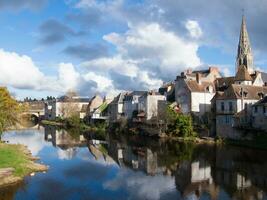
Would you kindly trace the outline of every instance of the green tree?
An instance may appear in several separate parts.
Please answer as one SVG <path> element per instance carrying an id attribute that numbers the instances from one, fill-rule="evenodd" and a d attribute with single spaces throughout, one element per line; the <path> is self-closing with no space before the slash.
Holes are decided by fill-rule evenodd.
<path id="1" fill-rule="evenodd" d="M 178 113 L 169 106 L 167 108 L 166 114 L 166 118 L 165 120 L 167 124 L 167 132 L 172 135 L 182 137 L 189 137 L 194 136 L 193 126 L 192 117 L 189 115 L 185 115 L 181 113 Z"/>
<path id="2" fill-rule="evenodd" d="M 8 90 L 6 88 L 0 87 L 0 137 L 2 133 L 10 127 L 16 124 L 17 121 L 18 123 L 20 111 L 21 113 L 23 109 L 23 108 L 10 94 Z"/>

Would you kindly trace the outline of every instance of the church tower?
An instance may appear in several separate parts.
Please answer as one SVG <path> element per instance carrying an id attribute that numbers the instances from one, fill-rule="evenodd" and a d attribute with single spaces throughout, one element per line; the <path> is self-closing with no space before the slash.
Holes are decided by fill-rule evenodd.
<path id="1" fill-rule="evenodd" d="M 253 58 L 251 47 L 247 30 L 246 23 L 244 15 L 243 14 L 242 21 L 240 35 L 239 40 L 237 56 L 236 61 L 236 71 L 238 71 L 239 66 L 243 66 L 242 65 L 246 66 L 247 69 L 249 73 L 250 74 L 254 73 L 254 69 Z"/>

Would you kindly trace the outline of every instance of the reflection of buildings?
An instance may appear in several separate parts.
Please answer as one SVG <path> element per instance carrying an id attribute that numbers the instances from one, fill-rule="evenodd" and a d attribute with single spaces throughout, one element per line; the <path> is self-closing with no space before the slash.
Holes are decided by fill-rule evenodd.
<path id="1" fill-rule="evenodd" d="M 151 149 L 144 147 L 139 147 L 129 146 L 126 144 L 119 143 L 118 141 L 111 140 L 109 143 L 108 152 L 111 157 L 122 167 L 129 167 L 135 170 L 145 171 L 144 172 L 150 175 L 154 175 L 162 172 L 162 170 L 158 165 L 157 152 L 153 152 Z"/>
<path id="2" fill-rule="evenodd" d="M 57 130 L 53 127 L 47 126 L 45 128 L 45 140 L 52 143 L 54 147 L 59 147 L 60 149 L 58 152 L 58 156 L 63 159 L 70 159 L 74 157 L 76 155 L 77 151 L 77 147 L 82 147 L 86 146 L 87 142 L 87 141 L 82 134 L 81 136 L 80 133 L 72 133 L 68 132 L 65 130 Z"/>
<path id="3" fill-rule="evenodd" d="M 158 143 L 156 147 L 148 144 L 142 145 L 134 142 L 121 139 L 119 140 L 110 140 L 107 146 L 109 155 L 122 167 L 145 172 L 148 175 L 156 176 L 166 174 L 173 176 L 175 179 L 176 188 L 180 191 L 183 198 L 191 198 L 200 199 L 204 197 L 208 199 L 224 199 L 223 195 L 227 195 L 229 198 L 238 199 L 266 199 L 267 179 L 267 163 L 263 160 L 265 152 L 258 152 L 240 148 L 226 147 L 204 146 L 200 145 L 195 147 L 191 156 L 187 156 L 190 149 L 186 150 L 183 146 L 177 148 L 177 144 L 173 147 L 169 144 L 162 144 Z M 172 149 L 177 152 L 173 154 Z M 181 151 L 184 151 L 181 156 Z"/>
<path id="4" fill-rule="evenodd" d="M 177 189 L 181 192 L 182 197 L 194 196 L 198 198 L 205 192 L 209 194 L 211 199 L 217 199 L 218 195 L 218 190 L 216 186 L 213 181 L 212 172 L 212 168 L 210 164 L 206 160 L 202 158 L 198 158 L 192 162 L 186 161 L 181 162 L 177 168 L 176 172 L 175 173 L 175 180 Z"/>
<path id="5" fill-rule="evenodd" d="M 216 183 L 222 187 L 232 196 L 239 199 L 263 199 L 265 193 L 267 188 L 267 162 L 263 159 L 266 155 L 266 152 L 247 149 L 231 148 L 218 148 L 216 154 L 216 162 L 215 179 Z"/>

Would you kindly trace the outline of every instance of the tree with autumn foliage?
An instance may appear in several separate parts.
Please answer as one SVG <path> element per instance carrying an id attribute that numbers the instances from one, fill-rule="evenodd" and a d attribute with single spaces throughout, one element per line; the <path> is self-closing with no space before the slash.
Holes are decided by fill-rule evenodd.
<path id="1" fill-rule="evenodd" d="M 0 137 L 2 133 L 10 127 L 14 125 L 18 122 L 19 116 L 22 111 L 23 110 L 21 105 L 12 97 L 7 89 L 8 88 L 0 87 Z"/>

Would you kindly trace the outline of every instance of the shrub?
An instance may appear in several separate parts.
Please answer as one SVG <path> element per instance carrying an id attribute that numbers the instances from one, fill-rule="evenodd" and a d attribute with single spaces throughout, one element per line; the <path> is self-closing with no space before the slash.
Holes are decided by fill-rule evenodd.
<path id="1" fill-rule="evenodd" d="M 167 109 L 167 131 L 171 134 L 175 136 L 184 137 L 188 137 L 195 136 L 193 129 L 192 117 L 190 115 L 186 115 L 179 113 L 175 112 L 174 110 L 169 107 Z"/>

